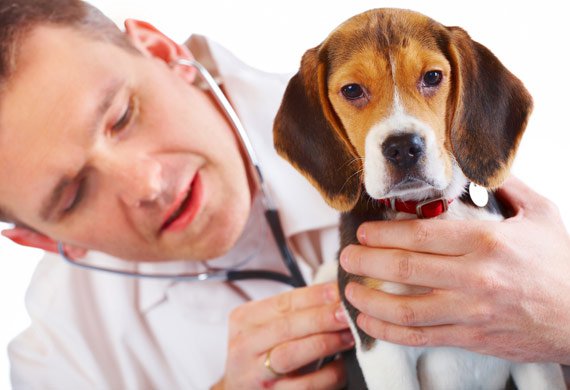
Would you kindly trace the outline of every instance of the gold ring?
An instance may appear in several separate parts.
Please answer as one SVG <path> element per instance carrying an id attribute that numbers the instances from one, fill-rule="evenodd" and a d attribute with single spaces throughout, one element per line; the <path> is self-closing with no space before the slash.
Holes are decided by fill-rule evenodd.
<path id="1" fill-rule="evenodd" d="M 272 349 L 270 349 L 267 353 L 265 357 L 264 364 L 265 368 L 271 372 L 272 374 L 278 378 L 283 376 L 286 374 L 277 373 L 271 365 L 271 355 Z"/>

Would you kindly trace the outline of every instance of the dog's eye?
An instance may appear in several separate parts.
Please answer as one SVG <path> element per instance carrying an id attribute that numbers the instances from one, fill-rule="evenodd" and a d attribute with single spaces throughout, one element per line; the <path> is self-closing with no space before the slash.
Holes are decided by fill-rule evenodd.
<path id="1" fill-rule="evenodd" d="M 443 76 L 441 71 L 432 70 L 425 73 L 423 77 L 423 82 L 424 86 L 429 87 L 434 87 L 440 84 L 442 80 Z"/>
<path id="2" fill-rule="evenodd" d="M 361 98 L 365 96 L 365 94 L 363 88 L 358 84 L 350 84 L 346 85 L 341 88 L 341 92 L 344 97 L 349 100 L 356 100 Z"/>

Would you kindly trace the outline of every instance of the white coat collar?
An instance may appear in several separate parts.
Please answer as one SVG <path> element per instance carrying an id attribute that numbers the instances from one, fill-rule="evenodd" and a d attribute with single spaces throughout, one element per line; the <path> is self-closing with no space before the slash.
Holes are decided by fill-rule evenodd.
<path id="1" fill-rule="evenodd" d="M 285 87 L 291 75 L 285 74 L 280 75 L 263 72 L 246 65 L 225 49 L 215 43 L 208 41 L 211 52 L 217 60 L 217 66 L 229 98 L 243 123 L 250 137 L 261 164 L 262 169 L 281 215 L 286 236 L 290 236 L 307 231 L 336 225 L 338 221 L 338 213 L 326 204 L 316 189 L 287 162 L 277 155 L 273 146 L 273 121 L 280 104 Z"/>

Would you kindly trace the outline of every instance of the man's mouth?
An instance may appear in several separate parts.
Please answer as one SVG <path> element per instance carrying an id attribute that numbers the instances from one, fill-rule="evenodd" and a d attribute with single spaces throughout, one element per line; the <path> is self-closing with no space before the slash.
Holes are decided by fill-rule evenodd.
<path id="1" fill-rule="evenodd" d="M 185 191 L 181 192 L 169 210 L 166 214 L 167 216 L 160 229 L 161 233 L 168 231 L 169 232 L 179 231 L 182 230 L 192 222 L 198 211 L 202 202 L 202 197 L 203 189 L 199 173 L 197 173 L 188 187 Z"/>

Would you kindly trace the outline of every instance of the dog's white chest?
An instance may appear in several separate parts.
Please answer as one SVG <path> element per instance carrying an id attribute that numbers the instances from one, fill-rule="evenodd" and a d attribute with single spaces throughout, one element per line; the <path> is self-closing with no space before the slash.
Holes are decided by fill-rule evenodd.
<path id="1" fill-rule="evenodd" d="M 450 390 L 463 389 L 503 389 L 509 377 L 512 363 L 504 360 L 489 356 L 477 354 L 456 348 L 422 348 L 401 346 L 381 341 L 377 341 L 371 350 L 359 353 L 358 358 L 365 377 L 368 388 L 373 390 L 392 389 Z"/>
<path id="2" fill-rule="evenodd" d="M 565 389 L 560 368 L 557 364 L 543 363 L 515 363 L 491 356 L 474 353 L 463 349 L 446 347 L 432 348 L 406 347 L 378 340 L 370 350 L 362 351 L 357 343 L 357 354 L 368 388 L 372 390 L 409 390 L 447 390 L 470 389 L 485 390 L 504 389 L 510 375 L 519 390 L 536 390 Z"/>

